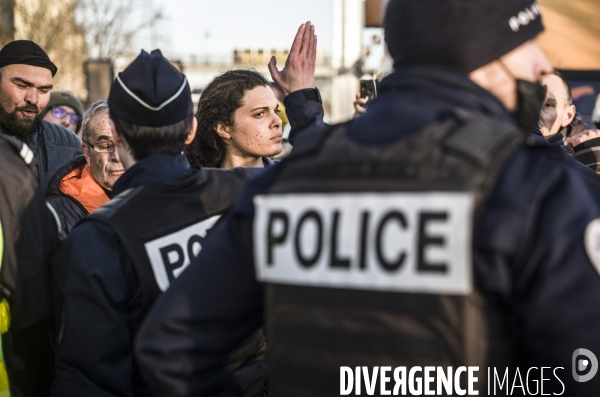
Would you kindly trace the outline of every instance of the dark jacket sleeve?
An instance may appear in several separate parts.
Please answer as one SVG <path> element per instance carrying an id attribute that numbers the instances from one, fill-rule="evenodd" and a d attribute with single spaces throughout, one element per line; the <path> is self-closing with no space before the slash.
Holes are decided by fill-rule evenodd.
<path id="1" fill-rule="evenodd" d="M 3 245 L 2 253 L 0 258 L 2 294 L 9 304 L 11 319 L 9 331 L 2 336 L 4 359 L 10 378 L 11 394 L 45 395 L 52 380 L 53 356 L 50 341 L 50 312 L 51 305 L 49 263 L 50 257 L 58 245 L 57 227 L 38 187 L 35 175 L 24 160 L 30 160 L 31 152 L 23 147 L 23 143 L 10 138 L 0 137 L 0 168 L 2 172 L 0 179 L 0 217 Z"/>
<path id="2" fill-rule="evenodd" d="M 35 161 L 37 165 L 38 180 L 41 191 L 46 193 L 50 179 L 63 166 L 73 158 L 83 154 L 81 146 L 81 142 L 75 133 L 66 128 L 49 122 L 41 119 L 37 132 L 31 135 L 26 143 L 34 145 L 34 151 L 36 156 Z"/>
<path id="3" fill-rule="evenodd" d="M 519 342 L 520 350 L 525 360 L 522 364 L 524 368 L 537 367 L 548 367 L 553 368 L 545 371 L 545 394 L 550 391 L 560 394 L 564 387 L 567 395 L 595 395 L 600 387 L 600 379 L 597 375 L 591 382 L 577 383 L 572 376 L 572 355 L 577 348 L 585 348 L 600 355 L 600 310 L 598 304 L 600 300 L 600 269 L 589 259 L 595 254 L 600 259 L 600 245 L 586 246 L 585 235 L 587 228 L 599 215 L 598 208 L 580 176 L 569 159 L 551 159 L 540 156 L 529 156 L 521 150 L 500 179 L 485 215 L 477 225 L 475 239 L 475 259 L 477 280 L 492 302 L 499 303 L 514 320 L 514 336 Z M 552 371 L 560 367 L 556 372 L 564 386 L 557 381 Z M 515 187 L 519 187 L 519 194 L 514 194 Z"/>
<path id="4" fill-rule="evenodd" d="M 0 219 L 2 226 L 4 251 L 1 259 L 1 281 L 4 294 L 10 304 L 12 320 L 11 329 L 15 330 L 32 325 L 48 314 L 50 310 L 50 281 L 48 267 L 48 261 L 58 244 L 58 232 L 56 224 L 38 188 L 34 175 L 24 162 L 2 138 L 0 144 L 0 166 L 2 173 L 0 180 Z"/>
<path id="5" fill-rule="evenodd" d="M 287 116 L 291 126 L 289 137 L 290 144 L 294 145 L 294 141 L 301 132 L 312 127 L 321 127 L 327 125 L 323 120 L 324 112 L 320 94 L 317 88 L 312 89 L 306 89 L 293 92 L 288 95 L 284 98 L 284 103 Z"/>
<path id="6" fill-rule="evenodd" d="M 54 194 L 47 196 L 46 201 L 48 205 L 55 213 L 61 232 L 61 238 L 63 238 L 70 233 L 73 228 L 78 222 L 89 214 L 85 208 L 73 198 L 63 195 Z"/>
<path id="7" fill-rule="evenodd" d="M 127 258 L 117 239 L 108 227 L 94 222 L 84 222 L 72 231 L 52 259 L 53 279 L 56 287 L 54 303 L 58 329 L 56 378 L 52 390 L 53 395 L 62 397 L 77 396 L 132 396 L 132 371 L 133 365 L 131 328 L 136 326 L 131 319 L 130 301 L 135 287 L 131 283 L 133 270 L 127 262 Z"/>
<path id="8" fill-rule="evenodd" d="M 275 165 L 251 182 L 237 206 L 217 225 L 200 254 L 184 272 L 159 299 L 148 316 L 138 336 L 136 352 L 141 371 L 159 396 L 235 396 L 241 393 L 232 375 L 226 368 L 228 357 L 241 342 L 262 325 L 262 288 L 256 280 L 252 250 L 252 235 L 253 199 L 280 166 Z"/>

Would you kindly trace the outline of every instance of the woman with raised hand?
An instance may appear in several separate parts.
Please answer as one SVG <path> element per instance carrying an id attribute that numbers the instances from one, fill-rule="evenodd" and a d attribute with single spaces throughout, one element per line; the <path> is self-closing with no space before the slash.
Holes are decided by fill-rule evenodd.
<path id="1" fill-rule="evenodd" d="M 198 127 L 195 140 L 186 149 L 186 154 L 192 166 L 216 167 L 229 169 L 239 167 L 266 167 L 274 162 L 269 158 L 282 152 L 282 122 L 278 116 L 279 110 L 277 99 L 269 86 L 269 82 L 260 74 L 253 70 L 236 69 L 228 71 L 218 76 L 205 88 L 200 99 L 197 110 Z M 270 61 L 269 70 L 276 85 L 287 95 L 293 92 L 303 95 L 301 91 L 313 91 L 316 50 L 317 43 L 313 25 L 308 22 L 300 26 L 283 69 L 278 72 L 274 56 Z M 303 125 L 311 123 L 302 119 L 298 124 Z M 294 128 L 289 141 L 296 135 Z M 303 106 L 302 112 L 306 112 L 309 107 Z M 319 112 L 322 116 L 322 106 Z"/>
<path id="2" fill-rule="evenodd" d="M 225 168 L 229 169 L 239 167 L 262 167 L 270 165 L 272 161 L 269 157 L 279 154 L 282 150 L 282 141 L 281 120 L 278 116 L 279 110 L 277 100 L 266 79 L 255 70 L 229 70 L 217 77 L 205 88 L 200 99 L 196 116 L 198 123 L 196 138 L 186 153 L 192 164 L 196 166 Z"/>

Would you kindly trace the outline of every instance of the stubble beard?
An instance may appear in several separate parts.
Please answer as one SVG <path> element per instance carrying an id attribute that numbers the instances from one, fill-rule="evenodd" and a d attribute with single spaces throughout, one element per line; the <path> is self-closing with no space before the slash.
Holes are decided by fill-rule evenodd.
<path id="1" fill-rule="evenodd" d="M 34 105 L 27 105 L 17 108 L 12 112 L 8 112 L 0 103 L 0 121 L 8 130 L 6 132 L 13 136 L 22 140 L 32 131 L 36 128 L 39 121 L 39 109 Z M 16 113 L 22 110 L 34 111 L 36 115 L 30 118 L 26 117 L 21 117 Z"/>

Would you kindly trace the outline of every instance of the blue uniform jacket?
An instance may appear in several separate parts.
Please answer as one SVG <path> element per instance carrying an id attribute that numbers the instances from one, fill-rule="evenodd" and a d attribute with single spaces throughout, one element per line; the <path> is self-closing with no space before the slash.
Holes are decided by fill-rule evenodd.
<path id="1" fill-rule="evenodd" d="M 584 235 L 587 225 L 599 216 L 598 208 L 573 162 L 554 149 L 531 142 L 520 145 L 505 164 L 485 209 L 475 224 L 473 248 L 475 283 L 490 301 L 518 318 L 521 345 L 529 366 L 564 367 L 559 373 L 568 395 L 586 396 L 598 394 L 600 375 L 588 383 L 576 383 L 571 375 L 571 358 L 575 349 L 583 347 L 600 355 L 600 275 L 585 252 Z M 285 160 L 251 182 L 235 208 L 215 228 L 207 246 L 185 272 L 157 302 L 140 332 L 137 344 L 137 356 L 143 373 L 160 396 L 230 396 L 236 393 L 231 375 L 223 365 L 228 353 L 263 322 L 263 290 L 255 275 L 252 228 L 254 212 L 253 196 L 265 193 L 276 178 Z M 379 97 L 372 102 L 366 114 L 348 123 L 348 137 L 367 145 L 384 145 L 406 136 L 459 108 L 506 123 L 513 123 L 512 117 L 494 96 L 465 78 L 445 70 L 422 68 L 418 70 L 399 70 L 382 81 Z"/>
<path id="2" fill-rule="evenodd" d="M 98 222 L 87 221 L 77 225 L 61 245 L 52 260 L 52 270 L 55 287 L 55 307 L 58 331 L 56 379 L 51 394 L 62 397 L 75 396 L 103 397 L 108 396 L 136 396 L 149 395 L 134 362 L 132 346 L 134 336 L 143 319 L 141 289 L 132 261 L 114 232 L 107 226 Z M 180 183 L 188 176 L 191 169 L 185 157 L 180 155 L 157 154 L 141 160 L 128 170 L 114 185 L 113 197 L 129 188 L 149 183 Z"/>

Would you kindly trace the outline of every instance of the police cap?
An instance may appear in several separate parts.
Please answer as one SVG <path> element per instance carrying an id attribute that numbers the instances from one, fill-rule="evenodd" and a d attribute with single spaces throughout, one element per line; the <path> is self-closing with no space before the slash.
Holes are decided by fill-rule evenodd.
<path id="1" fill-rule="evenodd" d="M 110 112 L 125 121 L 138 126 L 159 127 L 175 124 L 189 117 L 193 112 L 193 106 L 190 87 L 185 76 L 174 67 L 162 54 L 159 50 L 154 50 L 149 54 L 144 51 L 122 72 L 118 74 L 111 86 L 108 101 Z"/>
<path id="2" fill-rule="evenodd" d="M 539 7 L 535 1 L 526 0 L 390 0 L 388 5 L 384 22 L 385 36 L 389 51 L 393 59 L 395 67 L 428 65 L 447 67 L 467 74 L 476 69 L 500 57 L 539 34 L 543 29 Z"/>

